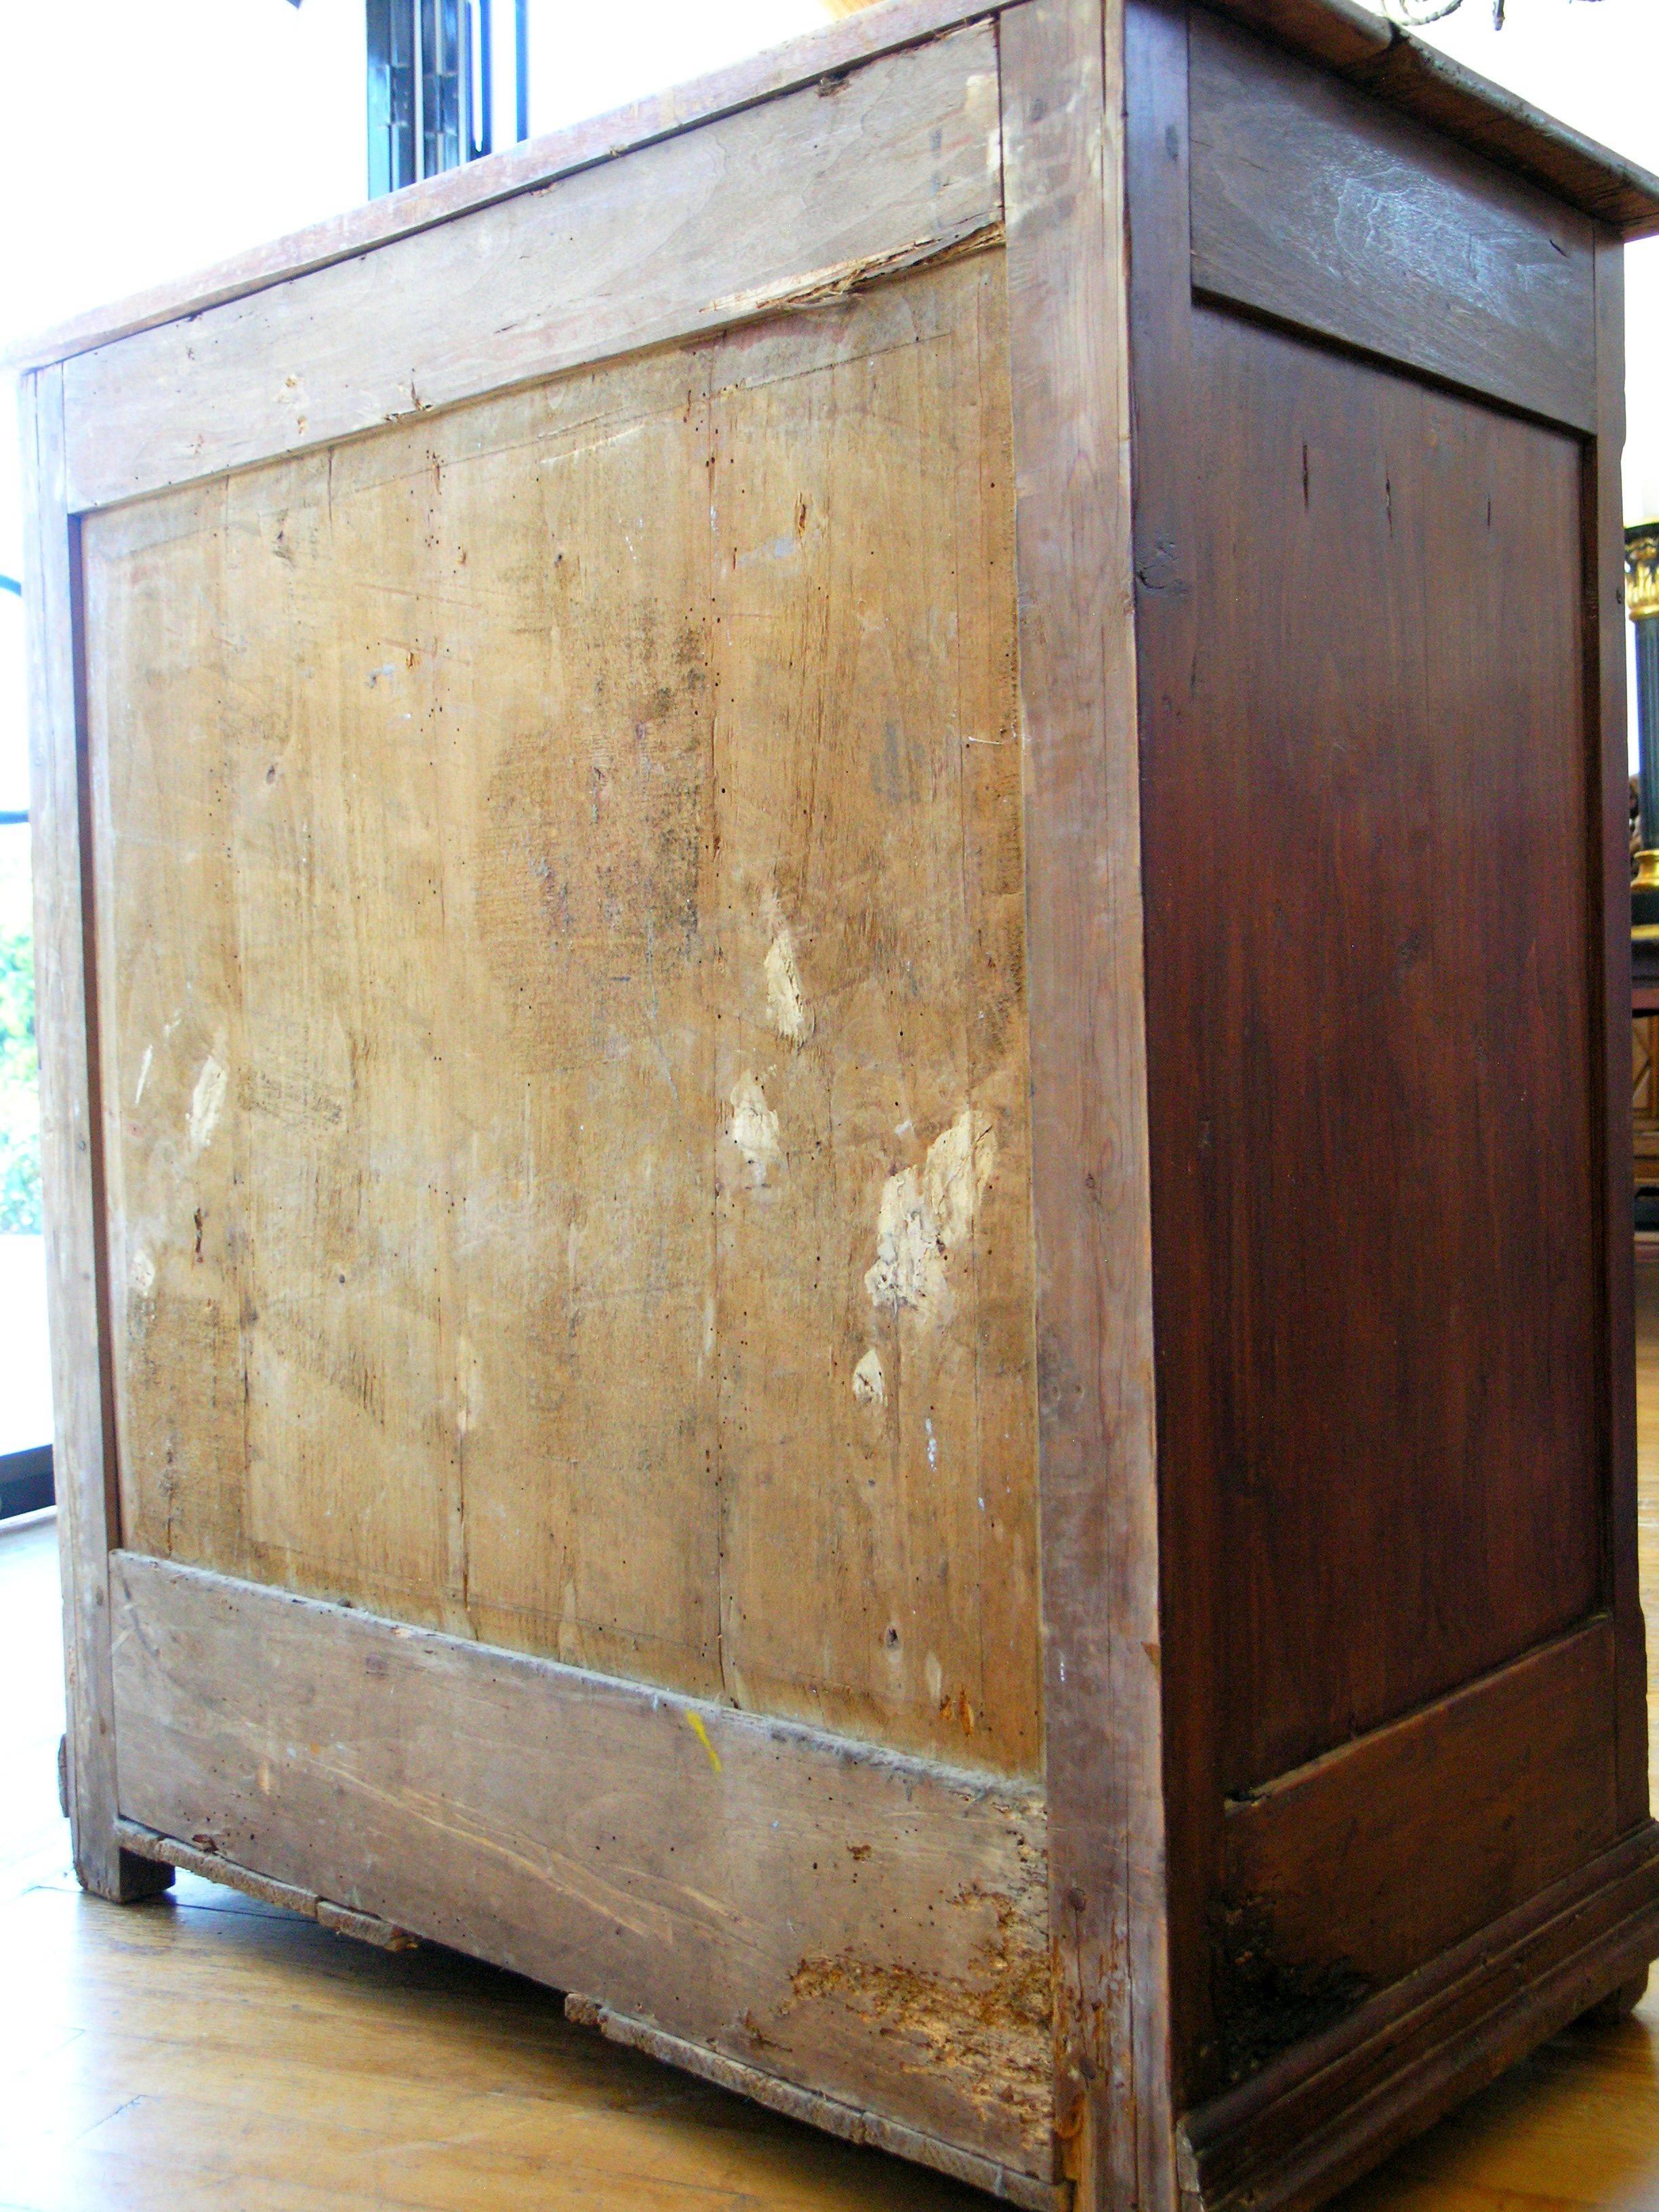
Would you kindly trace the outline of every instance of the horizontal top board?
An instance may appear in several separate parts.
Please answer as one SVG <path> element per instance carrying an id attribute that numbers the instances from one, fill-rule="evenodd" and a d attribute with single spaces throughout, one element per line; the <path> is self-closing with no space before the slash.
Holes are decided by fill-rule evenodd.
<path id="1" fill-rule="evenodd" d="M 846 70 L 1000 9 L 985 0 L 880 0 L 878 4 L 702 78 L 426 180 L 188 276 L 76 318 L 1 356 L 0 365 L 20 370 L 44 366 L 306 274 Z M 1206 4 L 1357 84 L 1633 239 L 1659 232 L 1659 179 L 1432 50 L 1352 0 L 1206 0 Z"/>
<path id="2" fill-rule="evenodd" d="M 866 281 L 990 234 L 1002 216 L 994 33 L 981 23 L 900 53 L 477 212 L 465 226 L 428 229 L 344 263 L 77 356 L 64 368 L 70 507 L 84 511 L 346 437 L 599 360 L 752 319 L 779 306 L 832 303 Z"/>

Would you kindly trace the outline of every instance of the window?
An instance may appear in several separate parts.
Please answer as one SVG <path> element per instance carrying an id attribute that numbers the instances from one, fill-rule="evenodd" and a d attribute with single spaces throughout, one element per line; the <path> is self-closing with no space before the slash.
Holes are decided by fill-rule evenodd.
<path id="1" fill-rule="evenodd" d="M 497 116 L 513 115 L 515 138 L 527 137 L 527 0 L 367 0 L 369 195 L 373 198 L 487 154 L 494 148 Z"/>

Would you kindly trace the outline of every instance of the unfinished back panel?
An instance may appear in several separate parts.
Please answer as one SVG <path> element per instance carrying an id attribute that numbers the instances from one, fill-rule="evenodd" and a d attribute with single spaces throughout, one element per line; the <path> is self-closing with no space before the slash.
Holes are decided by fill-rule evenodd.
<path id="1" fill-rule="evenodd" d="M 1016 1773 L 1037 1764 L 1030 1255 L 1005 312 L 1000 257 L 988 253 L 813 316 L 592 371 L 97 515 L 84 532 L 89 714 L 122 1519 L 129 1547 L 499 1644 Z"/>
<path id="2" fill-rule="evenodd" d="M 77 356 L 34 387 L 47 564 L 66 557 L 70 680 L 48 672 L 45 925 L 63 976 L 84 958 L 83 1060 L 66 1020 L 52 1079 L 88 1131 L 53 1171 L 88 1180 L 61 1306 L 99 1334 L 106 1389 L 75 1410 L 76 1626 L 109 1709 L 81 1703 L 70 1778 L 88 1881 L 131 1895 L 178 1853 L 359 1931 L 399 1925 L 536 1975 L 616 2033 L 813 2119 L 1047 2207 L 1055 2162 L 1036 1565 L 1035 1322 L 1010 380 L 994 28 L 914 41 L 834 33 L 868 65 L 715 94 L 707 121 L 440 220 Z"/>

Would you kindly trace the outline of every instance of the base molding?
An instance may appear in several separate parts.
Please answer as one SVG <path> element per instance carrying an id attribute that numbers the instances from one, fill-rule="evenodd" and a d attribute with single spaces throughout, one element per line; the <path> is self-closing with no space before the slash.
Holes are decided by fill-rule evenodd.
<path id="1" fill-rule="evenodd" d="M 565 1996 L 565 2014 L 574 2023 L 598 2028 L 607 2039 L 751 2099 L 767 2108 L 859 2146 L 876 2148 L 939 2172 L 1033 2212 L 1068 2212 L 1073 2197 L 1070 2183 L 1047 2183 L 876 2113 L 799 2086 L 671 2033 L 574 1992 Z"/>
<path id="2" fill-rule="evenodd" d="M 1335 2193 L 1585 2011 L 1626 1984 L 1659 1954 L 1659 1826 L 1652 1822 L 1455 1948 L 1358 2008 L 1335 2028 L 1288 2053 L 1249 2081 L 1183 2117 L 1177 2131 L 1177 2165 L 1185 2212 L 1303 2212 Z"/>
<path id="3" fill-rule="evenodd" d="M 226 1886 L 261 1902 L 276 1905 L 313 1920 L 327 1929 L 392 1952 L 417 1948 L 418 1938 L 376 1915 L 346 1907 L 297 1885 L 276 1881 L 217 1853 L 203 1850 L 123 1817 L 116 1821 L 116 1835 L 123 1855 L 161 1869 L 183 1870 Z"/>
<path id="4" fill-rule="evenodd" d="M 326 1924 L 410 1931 L 565 1990 L 574 1988 L 691 2047 L 782 2077 L 831 2106 L 890 2121 L 890 2148 L 933 2142 L 1047 2186 L 1053 2173 L 1045 1806 L 1040 1784 L 941 1767 L 890 1750 L 142 1555 L 113 1553 L 110 1572 L 120 1844 L 137 1867 L 157 1858 L 289 1905 Z"/>

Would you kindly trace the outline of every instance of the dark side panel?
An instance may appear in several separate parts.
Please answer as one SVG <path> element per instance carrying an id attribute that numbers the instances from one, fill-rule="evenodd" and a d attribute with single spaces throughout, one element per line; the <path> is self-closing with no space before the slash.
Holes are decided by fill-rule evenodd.
<path id="1" fill-rule="evenodd" d="M 1176 2063 L 1183 2104 L 1210 2099 L 1583 1868 L 1629 1826 L 1616 1784 L 1615 1589 L 1607 1535 L 1616 1442 L 1607 1389 L 1619 1272 L 1607 1267 L 1601 665 L 1594 608 L 1601 417 L 1595 238 L 1583 219 L 1195 9 L 1140 0 L 1129 33 L 1131 306 L 1152 1192 Z"/>
<path id="2" fill-rule="evenodd" d="M 1254 1786 L 1515 1655 L 1587 1613 L 1597 1599 L 1601 1540 L 1589 960 L 1589 781 L 1580 637 L 1580 454 L 1572 439 L 1223 313 L 1194 313 L 1194 374 L 1206 461 L 1198 522 L 1199 663 L 1185 744 L 1146 743 L 1149 930 L 1164 1352 L 1183 1369 L 1165 1413 L 1165 1449 L 1212 1483 L 1228 1574 L 1222 1644 L 1224 1788 Z"/>

